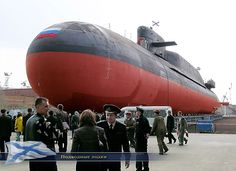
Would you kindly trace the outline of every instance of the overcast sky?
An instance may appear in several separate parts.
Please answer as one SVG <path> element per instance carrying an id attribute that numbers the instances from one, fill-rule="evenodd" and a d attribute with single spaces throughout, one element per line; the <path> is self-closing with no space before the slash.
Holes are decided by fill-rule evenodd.
<path id="1" fill-rule="evenodd" d="M 232 73 L 236 73 L 236 49 L 235 47 L 236 33 L 235 15 L 236 17 L 235 2 L 232 0 L 138 0 L 115 0 L 33 0 L 0 0 L 0 85 L 4 85 L 4 72 L 11 72 L 12 74 L 8 84 L 12 87 L 20 87 L 22 82 L 27 80 L 25 68 L 25 61 L 27 50 L 31 42 L 37 34 L 47 27 L 57 23 L 68 21 L 81 21 L 99 25 L 108 28 L 110 24 L 112 30 L 136 42 L 137 31 L 137 27 L 141 25 L 151 26 L 153 20 L 161 22 L 159 27 L 154 27 L 154 30 L 160 34 L 166 41 L 176 41 L 177 46 L 166 49 L 177 52 L 195 67 L 201 67 L 200 73 L 205 81 L 212 78 L 216 83 L 216 88 L 213 90 L 217 95 L 220 101 L 226 92 L 229 99 L 232 98 L 232 103 L 236 103 L 236 76 Z M 232 82 L 231 97 L 229 91 Z"/>

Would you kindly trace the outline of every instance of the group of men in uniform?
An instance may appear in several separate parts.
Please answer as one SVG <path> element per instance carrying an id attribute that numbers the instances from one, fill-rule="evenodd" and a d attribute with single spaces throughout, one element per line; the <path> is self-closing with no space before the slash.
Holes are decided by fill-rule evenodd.
<path id="1" fill-rule="evenodd" d="M 173 115 L 172 116 L 171 111 L 168 111 L 167 121 L 167 125 L 165 125 L 164 119 L 161 115 L 160 117 L 160 112 L 159 110 L 155 110 L 154 112 L 157 115 L 154 121 L 153 126 L 151 132 L 151 134 L 155 133 L 156 134 L 159 150 L 159 154 L 162 155 L 168 151 L 170 151 L 169 150 L 164 141 L 164 139 L 167 135 L 169 141 L 168 144 L 172 144 L 172 140 L 173 140 L 175 144 L 176 140 L 176 138 L 174 137 L 172 133 L 175 127 L 175 123 Z M 183 142 L 184 140 L 186 145 L 187 143 L 188 140 L 184 137 L 185 133 L 187 137 L 188 136 L 187 127 L 187 123 L 186 119 L 182 116 L 182 112 L 180 110 L 178 113 L 179 120 L 177 124 L 177 133 L 180 147 L 181 146 L 183 146 Z"/>
<path id="2" fill-rule="evenodd" d="M 27 122 L 25 130 L 25 141 L 42 141 L 49 148 L 55 152 L 54 140 L 53 135 L 53 126 L 46 118 L 49 108 L 49 103 L 48 99 L 42 97 L 38 97 L 35 102 L 36 114 L 33 115 Z M 107 137 L 108 146 L 109 148 L 108 152 L 122 152 L 122 150 L 127 153 L 130 152 L 126 126 L 120 122 L 116 121 L 116 117 L 120 110 L 117 106 L 110 104 L 105 104 L 104 108 L 106 119 L 97 123 L 97 126 L 103 128 Z M 147 140 L 149 136 L 150 130 L 149 122 L 143 115 L 143 110 L 138 107 L 136 114 L 137 117 L 135 127 L 136 140 L 135 151 L 138 152 L 146 153 L 147 158 L 143 162 L 139 161 L 136 163 L 137 171 L 141 171 L 143 166 L 145 171 L 149 170 L 148 162 L 147 147 Z M 50 156 L 43 159 L 50 161 L 46 162 L 40 162 L 36 160 L 30 160 L 29 165 L 31 171 L 44 170 L 48 170 L 57 171 L 56 161 Z M 107 167 L 108 171 L 121 171 L 121 166 L 120 162 L 108 162 Z M 125 165 L 127 169 L 129 166 L 129 157 L 126 158 Z M 62 123 L 63 130 L 66 130 L 66 126 L 63 122 L 67 122 L 64 120 Z M 67 137 L 66 132 L 65 132 L 63 137 Z"/>
<path id="3" fill-rule="evenodd" d="M 164 138 L 168 131 L 169 143 L 171 143 L 171 139 L 176 140 L 171 132 L 174 128 L 173 123 L 174 125 L 173 117 L 170 112 L 167 121 L 167 131 L 163 117 L 159 115 L 160 111 L 158 110 L 154 111 L 157 115 L 154 121 L 152 129 L 150 126 L 148 119 L 143 115 L 144 111 L 142 108 L 137 107 L 137 110 L 135 114 L 136 120 L 132 119 L 132 112 L 127 112 L 126 115 L 125 125 L 117 121 L 116 118 L 117 114 L 121 112 L 119 108 L 112 104 L 105 104 L 104 108 L 106 119 L 97 123 L 98 126 L 104 129 L 107 139 L 109 149 L 108 152 L 124 152 L 129 153 L 130 151 L 129 146 L 134 147 L 137 154 L 142 152 L 143 160 L 136 160 L 136 171 L 149 171 L 149 160 L 147 152 L 147 148 L 149 135 L 155 133 L 156 135 L 159 148 L 159 154 L 162 155 L 169 150 L 168 149 L 164 142 Z M 25 132 L 24 141 L 41 141 L 47 145 L 51 150 L 55 151 L 55 142 L 54 133 L 56 134 L 55 122 L 60 133 L 58 138 L 59 152 L 67 152 L 67 132 L 69 128 L 68 123 L 68 114 L 63 109 L 63 105 L 58 105 L 59 112 L 57 115 L 57 120 L 60 119 L 59 123 L 53 121 L 53 114 L 51 111 L 52 118 L 46 117 L 49 110 L 49 100 L 43 97 L 36 98 L 35 104 L 36 114 L 35 114 L 29 118 L 26 124 L 24 134 Z M 47 162 L 39 162 L 36 160 L 30 160 L 29 165 L 30 171 L 47 170 L 57 171 L 56 161 L 51 156 L 44 159 L 51 161 Z M 179 126 L 179 135 L 180 145 L 186 140 L 182 137 L 186 128 L 185 120 L 181 118 Z M 110 171 L 121 171 L 121 162 L 109 162 L 106 168 Z M 126 158 L 125 167 L 129 168 L 129 158 Z M 135 139 L 133 138 L 135 134 Z"/>

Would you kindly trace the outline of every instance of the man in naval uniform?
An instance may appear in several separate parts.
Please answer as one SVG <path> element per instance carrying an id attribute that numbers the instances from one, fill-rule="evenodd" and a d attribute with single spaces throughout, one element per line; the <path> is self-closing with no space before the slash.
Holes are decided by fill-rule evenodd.
<path id="1" fill-rule="evenodd" d="M 106 116 L 106 120 L 101 122 L 97 123 L 97 126 L 99 126 L 103 128 L 107 137 L 109 152 L 122 152 L 122 147 L 124 152 L 130 152 L 129 148 L 129 144 L 127 136 L 126 127 L 125 125 L 117 121 L 116 122 L 116 118 L 117 114 L 121 112 L 119 108 L 117 106 L 110 104 L 106 104 L 103 106 Z M 120 161 L 118 162 L 109 162 L 107 163 L 107 167 L 109 170 L 110 171 L 120 171 L 121 169 L 121 165 Z M 125 167 L 128 168 L 129 166 L 129 160 L 128 158 L 125 162 Z"/>
<path id="2" fill-rule="evenodd" d="M 132 113 L 129 111 L 127 111 L 126 114 L 126 118 L 124 122 L 124 123 L 126 126 L 127 133 L 128 139 L 130 142 L 130 147 L 136 148 L 135 147 L 135 141 L 134 137 L 135 127 L 135 121 L 132 116 Z"/>
<path id="3" fill-rule="evenodd" d="M 64 106 L 62 104 L 58 104 L 57 106 L 58 110 L 56 113 L 57 123 L 57 129 L 61 130 L 60 131 L 60 133 L 58 139 L 59 152 L 66 152 L 67 150 L 68 135 L 69 125 L 69 117 L 67 112 L 65 111 L 64 110 Z"/>
<path id="4" fill-rule="evenodd" d="M 136 145 L 135 152 L 139 152 L 136 154 L 142 153 L 143 155 L 143 159 L 138 161 L 136 161 L 136 171 L 149 171 L 149 158 L 147 152 L 147 148 L 148 140 L 150 133 L 150 127 L 149 122 L 145 116 L 143 116 L 144 111 L 142 108 L 138 107 L 137 106 L 136 117 L 136 126 L 135 133 Z M 142 168 L 143 166 L 144 170 Z"/>
<path id="5" fill-rule="evenodd" d="M 152 135 L 155 131 L 155 136 L 156 134 L 159 150 L 159 154 L 162 155 L 168 151 L 168 149 L 164 141 L 164 138 L 166 134 L 166 127 L 164 122 L 164 118 L 160 115 L 160 111 L 159 110 L 155 110 L 154 113 L 156 114 L 156 118 L 154 119 L 153 126 L 151 132 Z"/>
<path id="6" fill-rule="evenodd" d="M 183 142 L 184 140 L 186 145 L 188 140 L 184 137 L 185 132 L 188 136 L 187 131 L 187 127 L 188 127 L 186 119 L 184 118 L 182 113 L 180 110 L 178 113 L 179 119 L 178 126 L 178 130 L 177 134 L 178 132 L 179 145 L 182 146 L 183 146 Z"/>

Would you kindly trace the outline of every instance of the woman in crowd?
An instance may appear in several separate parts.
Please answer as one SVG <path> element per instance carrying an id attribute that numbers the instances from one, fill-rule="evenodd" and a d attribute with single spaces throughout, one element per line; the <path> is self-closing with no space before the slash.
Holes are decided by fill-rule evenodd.
<path id="1" fill-rule="evenodd" d="M 104 129 L 97 126 L 96 125 L 96 118 L 95 113 L 94 113 L 90 110 L 85 110 L 81 113 L 79 121 L 80 120 L 79 128 L 75 131 L 73 139 L 72 147 L 71 152 L 98 152 L 107 150 L 108 146 L 107 145 L 106 135 L 105 137 Z M 96 170 L 100 171 L 104 169 L 104 167 L 101 162 L 91 162 L 87 161 L 83 162 L 82 161 L 78 161 L 76 165 L 76 171 L 92 171 Z M 101 148 L 101 144 L 102 142 L 102 146 Z"/>

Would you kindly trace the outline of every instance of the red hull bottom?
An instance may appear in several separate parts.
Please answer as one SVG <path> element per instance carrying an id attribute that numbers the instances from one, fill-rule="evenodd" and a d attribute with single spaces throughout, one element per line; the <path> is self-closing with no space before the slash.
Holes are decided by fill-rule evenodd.
<path id="1" fill-rule="evenodd" d="M 56 105 L 59 103 L 65 104 L 66 110 L 83 110 L 88 108 L 100 112 L 102 111 L 102 106 L 106 103 L 112 103 L 122 107 L 129 105 L 168 105 L 172 107 L 174 112 L 175 113 L 180 110 L 184 113 L 210 113 L 220 106 L 217 100 L 183 86 L 159 76 L 158 76 L 134 66 L 123 62 L 99 56 L 79 53 L 49 52 L 44 52 L 42 53 L 36 53 L 28 55 L 26 63 L 28 79 L 34 91 L 41 96 L 45 96 L 49 99 L 51 104 Z"/>

